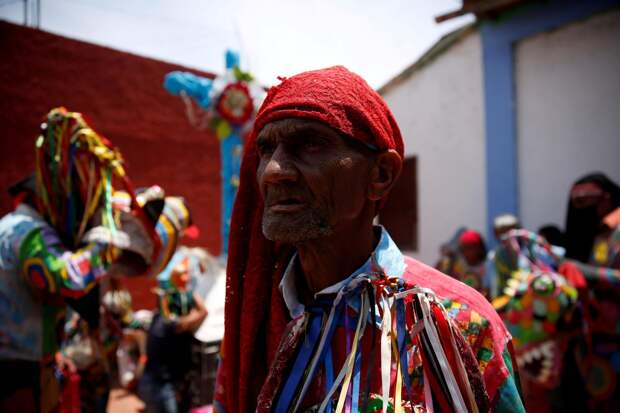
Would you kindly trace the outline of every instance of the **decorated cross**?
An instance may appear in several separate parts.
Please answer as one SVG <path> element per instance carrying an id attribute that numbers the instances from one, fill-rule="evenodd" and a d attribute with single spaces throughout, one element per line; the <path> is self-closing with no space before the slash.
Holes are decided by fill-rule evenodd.
<path id="1" fill-rule="evenodd" d="M 222 247 L 221 256 L 227 256 L 229 230 L 232 208 L 239 183 L 239 173 L 244 139 L 251 129 L 256 109 L 264 97 L 264 90 L 253 81 L 253 77 L 249 73 L 241 71 L 239 64 L 239 55 L 229 49 L 226 53 L 226 70 L 224 74 L 213 79 L 203 77 L 187 72 L 176 71 L 168 73 L 164 80 L 164 87 L 170 93 L 181 97 L 185 103 L 188 119 L 193 126 L 199 129 L 208 129 L 215 133 L 220 143 L 221 171 L 221 197 L 222 219 L 221 225 Z"/>

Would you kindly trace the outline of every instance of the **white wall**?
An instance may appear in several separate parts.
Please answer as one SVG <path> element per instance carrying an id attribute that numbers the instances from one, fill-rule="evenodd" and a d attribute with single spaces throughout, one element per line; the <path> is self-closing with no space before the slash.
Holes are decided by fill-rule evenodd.
<path id="1" fill-rule="evenodd" d="M 552 222 L 564 227 L 568 192 L 573 181 L 590 171 L 601 170 L 620 184 L 620 10 L 574 23 L 548 33 L 543 33 L 521 41 L 515 48 L 515 71 L 517 106 L 518 148 L 520 188 L 520 214 L 525 227 L 535 230 L 545 223 Z"/>
<path id="2" fill-rule="evenodd" d="M 473 29 L 450 48 L 395 87 L 386 91 L 384 97 L 396 118 L 404 138 L 406 156 L 416 155 L 418 159 L 418 188 L 419 250 L 408 254 L 432 265 L 437 260 L 439 245 L 449 239 L 460 225 L 484 231 L 486 216 L 484 131 L 481 41 L 478 32 Z"/>

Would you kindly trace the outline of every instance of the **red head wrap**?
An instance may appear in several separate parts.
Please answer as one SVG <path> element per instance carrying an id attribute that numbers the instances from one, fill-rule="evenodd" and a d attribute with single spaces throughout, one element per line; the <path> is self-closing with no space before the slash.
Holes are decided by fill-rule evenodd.
<path id="1" fill-rule="evenodd" d="M 459 243 L 462 245 L 481 245 L 483 242 L 481 235 L 476 231 L 474 230 L 466 230 L 460 235 L 459 239 Z"/>
<path id="2" fill-rule="evenodd" d="M 263 236 L 261 225 L 263 206 L 256 179 L 258 160 L 255 142 L 257 134 L 267 123 L 286 118 L 303 118 L 320 121 L 348 136 L 380 150 L 395 149 L 402 157 L 404 149 L 401 135 L 395 119 L 383 99 L 360 77 L 341 66 L 307 72 L 282 80 L 281 84 L 270 89 L 264 102 L 258 112 L 253 131 L 246 144 L 241 170 L 240 185 L 232 216 L 227 275 L 223 377 L 225 400 L 221 400 L 230 413 L 255 411 L 257 397 L 266 376 L 288 318 L 278 287 L 281 276 L 292 255 L 293 248 L 274 244 Z"/>
<path id="3" fill-rule="evenodd" d="M 404 147 L 400 131 L 391 112 L 382 98 L 360 77 L 340 65 L 331 68 L 301 73 L 289 79 L 284 79 L 280 85 L 271 88 L 257 115 L 254 131 L 259 132 L 267 123 L 286 118 L 307 118 L 320 121 L 348 136 L 380 149 L 395 149 L 402 158 Z"/>

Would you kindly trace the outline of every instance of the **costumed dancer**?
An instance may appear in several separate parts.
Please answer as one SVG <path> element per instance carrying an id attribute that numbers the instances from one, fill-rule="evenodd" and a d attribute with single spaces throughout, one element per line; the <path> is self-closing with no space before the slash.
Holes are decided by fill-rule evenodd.
<path id="1" fill-rule="evenodd" d="M 399 128 L 385 102 L 364 80 L 341 66 L 298 74 L 271 88 L 256 118 L 254 129 L 245 149 L 241 172 L 241 182 L 233 213 L 227 274 L 226 329 L 216 391 L 216 410 L 231 412 L 376 411 L 523 412 L 511 351 L 511 338 L 500 318 L 483 296 L 461 283 L 401 253 L 384 228 L 371 224 L 400 172 L 404 150 Z"/>
<path id="2" fill-rule="evenodd" d="M 564 251 L 547 243 L 542 237 L 525 230 L 512 230 L 503 236 L 495 257 L 497 268 L 506 273 L 507 279 L 505 287 L 493 303 L 514 338 L 517 360 L 521 372 L 528 412 L 573 411 L 615 411 L 620 400 L 618 381 L 619 370 L 616 361 L 620 359 L 620 343 L 617 326 L 620 315 L 620 271 L 586 265 L 564 258 L 560 253 Z"/>
<path id="3" fill-rule="evenodd" d="M 3 374 L 0 389 L 0 411 L 53 412 L 58 403 L 58 381 L 54 374 L 54 358 L 58 348 L 67 299 L 77 299 L 91 293 L 104 275 L 110 273 L 137 275 L 165 265 L 170 256 L 165 240 L 174 241 L 177 235 L 168 233 L 173 229 L 168 219 L 151 221 L 136 199 L 125 171 L 120 153 L 109 141 L 90 128 L 81 115 L 59 107 L 48 114 L 36 143 L 36 180 L 24 180 L 12 189 L 17 209 L 0 219 L 0 304 L 0 371 L 15 373 L 10 376 Z M 113 208 L 112 194 L 116 188 L 124 188 L 129 195 L 126 212 Z"/>
<path id="4" fill-rule="evenodd" d="M 126 290 L 107 291 L 102 300 L 97 289 L 95 294 L 88 294 L 76 301 L 69 302 L 77 311 L 72 311 L 65 327 L 67 337 L 62 346 L 62 362 L 73 363 L 80 378 L 79 397 L 82 412 L 106 412 L 112 377 L 118 374 L 120 385 L 129 389 L 135 388 L 145 362 L 145 337 L 141 323 L 134 319 L 131 309 L 131 297 Z M 114 191 L 112 199 L 112 210 L 119 216 L 123 231 L 129 237 L 125 240 L 124 253 L 148 267 L 142 275 L 154 275 L 167 263 L 178 242 L 179 237 L 185 234 L 189 224 L 189 211 L 182 197 L 166 197 L 159 185 L 136 190 L 136 201 L 145 214 L 149 225 L 154 226 L 160 246 L 158 254 L 153 258 L 153 246 L 146 236 L 144 227 L 131 216 L 131 195 L 125 191 Z M 119 286 L 121 275 L 132 275 L 119 272 L 125 267 L 117 266 L 108 284 Z M 65 394 L 63 389 L 61 408 L 65 407 Z M 70 381 L 71 374 L 70 370 L 67 375 Z M 120 320 L 114 318 L 123 316 Z"/>

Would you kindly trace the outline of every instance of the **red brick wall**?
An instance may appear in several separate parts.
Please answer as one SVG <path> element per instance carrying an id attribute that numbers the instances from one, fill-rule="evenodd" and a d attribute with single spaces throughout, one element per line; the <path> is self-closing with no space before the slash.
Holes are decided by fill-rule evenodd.
<path id="1" fill-rule="evenodd" d="M 127 172 L 136 187 L 157 184 L 161 185 L 168 194 L 184 196 L 189 202 L 195 222 L 201 231 L 199 239 L 187 244 L 203 246 L 216 255 L 220 250 L 220 199 L 219 176 L 220 165 L 218 143 L 215 137 L 191 127 L 186 118 L 183 103 L 179 98 L 167 94 L 162 85 L 165 73 L 174 70 L 190 70 L 182 67 L 66 38 L 0 21 L 0 212 L 3 216 L 12 207 L 5 188 L 32 172 L 34 167 L 34 141 L 43 118 L 51 108 L 62 105 L 68 109 L 85 113 L 95 129 L 119 147 L 126 160 Z M 153 307 L 154 303 L 148 280 L 133 280 L 125 283 L 131 288 L 137 308 Z M 191 70 L 205 76 L 211 75 Z"/>

